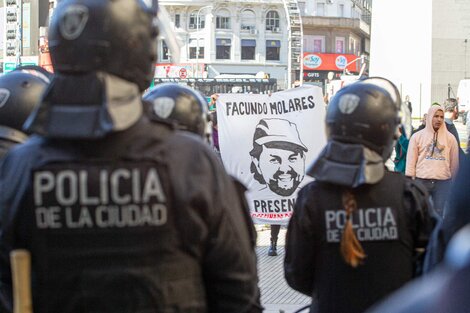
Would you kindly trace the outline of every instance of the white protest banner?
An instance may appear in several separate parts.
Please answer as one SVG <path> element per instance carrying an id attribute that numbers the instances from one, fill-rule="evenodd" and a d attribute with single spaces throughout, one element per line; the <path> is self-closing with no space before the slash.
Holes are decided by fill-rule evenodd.
<path id="1" fill-rule="evenodd" d="M 305 86 L 267 95 L 261 94 L 220 94 L 217 101 L 217 111 L 219 143 L 222 160 L 228 173 L 244 183 L 248 190 L 246 194 L 250 209 L 251 216 L 255 223 L 280 224 L 286 224 L 291 216 L 299 189 L 313 179 L 305 175 L 306 170 L 317 156 L 326 143 L 324 120 L 326 111 L 320 87 L 312 86 Z"/>

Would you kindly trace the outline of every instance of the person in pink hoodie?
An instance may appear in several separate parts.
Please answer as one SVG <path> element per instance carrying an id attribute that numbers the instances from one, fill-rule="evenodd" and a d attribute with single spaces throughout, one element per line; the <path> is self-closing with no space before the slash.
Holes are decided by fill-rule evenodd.
<path id="1" fill-rule="evenodd" d="M 452 178 L 456 176 L 459 164 L 459 151 L 457 142 L 455 138 L 446 128 L 444 118 L 444 109 L 439 105 L 433 105 L 428 109 L 426 124 L 425 128 L 417 132 L 411 137 L 408 148 L 405 175 L 421 181 L 427 188 L 433 200 L 436 211 L 442 216 L 446 199 Z"/>

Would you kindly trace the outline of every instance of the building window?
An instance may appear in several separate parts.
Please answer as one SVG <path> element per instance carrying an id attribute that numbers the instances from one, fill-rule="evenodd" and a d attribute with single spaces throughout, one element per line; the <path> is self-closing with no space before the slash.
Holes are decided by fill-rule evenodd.
<path id="1" fill-rule="evenodd" d="M 219 29 L 231 29 L 231 22 L 230 15 L 229 11 L 225 10 L 222 10 L 218 12 L 216 18 L 216 28 Z"/>
<path id="2" fill-rule="evenodd" d="M 322 45 L 323 41 L 320 39 L 314 39 L 314 52 L 323 52 Z"/>
<path id="3" fill-rule="evenodd" d="M 165 60 L 168 61 L 169 59 L 169 50 L 167 45 L 165 41 L 163 40 L 160 42 L 162 43 L 161 45 L 162 49 L 161 54 L 161 60 Z"/>
<path id="4" fill-rule="evenodd" d="M 341 53 L 339 54 L 345 53 L 345 38 L 343 37 L 336 37 L 335 53 Z"/>
<path id="5" fill-rule="evenodd" d="M 229 39 L 216 39 L 216 59 L 230 59 L 231 55 L 231 40 Z"/>
<path id="6" fill-rule="evenodd" d="M 280 21 L 279 15 L 277 11 L 276 11 L 270 10 L 272 11 L 267 12 L 266 17 L 266 30 L 277 31 L 279 31 Z"/>
<path id="7" fill-rule="evenodd" d="M 280 41 L 278 40 L 267 40 L 266 43 L 266 60 L 270 60 L 279 61 L 280 59 Z"/>
<path id="8" fill-rule="evenodd" d="M 243 10 L 241 14 L 241 20 L 240 24 L 241 26 L 241 30 L 256 30 L 256 16 L 254 12 L 254 11 L 247 9 L 245 10 Z"/>
<path id="9" fill-rule="evenodd" d="M 304 35 L 304 51 L 307 52 L 317 52 L 324 53 L 325 51 L 325 38 L 324 36 Z"/>
<path id="10" fill-rule="evenodd" d="M 175 14 L 175 26 L 176 28 L 180 28 L 180 14 Z"/>
<path id="11" fill-rule="evenodd" d="M 354 38 L 350 38 L 349 41 L 350 46 L 349 49 L 351 54 L 355 54 L 356 52 L 357 47 L 357 43 L 355 39 Z"/>
<path id="12" fill-rule="evenodd" d="M 255 59 L 256 41 L 257 40 L 247 39 L 242 39 L 241 42 L 241 59 L 244 60 L 253 60 Z"/>
<path id="13" fill-rule="evenodd" d="M 300 1 L 298 2 L 300 14 L 303 16 L 303 15 L 307 15 L 306 5 L 305 2 L 300 2 Z"/>
<path id="14" fill-rule="evenodd" d="M 325 3 L 317 3 L 317 16 L 325 16 Z"/>
<path id="15" fill-rule="evenodd" d="M 344 4 L 339 4 L 339 17 L 344 17 Z"/>
<path id="16" fill-rule="evenodd" d="M 199 39 L 199 44 L 197 40 L 198 39 L 190 39 L 189 44 L 189 58 L 192 59 L 204 59 L 204 39 Z M 199 50 L 199 54 L 196 58 L 198 48 Z"/>
<path id="17" fill-rule="evenodd" d="M 190 13 L 189 18 L 189 29 L 203 29 L 205 26 L 205 15 L 203 14 L 199 14 L 199 27 L 197 27 L 197 20 L 198 16 L 197 15 L 197 11 Z"/>

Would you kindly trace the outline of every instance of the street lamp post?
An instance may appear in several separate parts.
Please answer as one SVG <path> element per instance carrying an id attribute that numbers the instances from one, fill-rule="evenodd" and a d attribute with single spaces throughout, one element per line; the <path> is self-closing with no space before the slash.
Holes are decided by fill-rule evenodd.
<path id="1" fill-rule="evenodd" d="M 347 67 L 351 64 L 359 60 L 361 60 L 361 65 L 366 64 L 364 63 L 365 61 L 365 57 L 366 56 L 362 55 L 361 56 L 356 58 L 348 63 L 347 63 L 343 69 L 343 75 L 346 75 Z M 362 69 L 361 67 L 361 71 L 360 75 L 362 75 Z"/>
<path id="2" fill-rule="evenodd" d="M 212 10 L 212 6 L 204 6 L 199 9 L 196 16 L 196 32 L 197 36 L 196 43 L 196 76 L 195 78 L 197 79 L 199 75 L 199 33 L 200 18 L 200 14 L 204 9 L 211 8 Z"/>
<path id="3" fill-rule="evenodd" d="M 468 40 L 466 38 L 464 41 L 465 54 L 464 57 L 464 78 L 467 78 L 467 44 Z"/>

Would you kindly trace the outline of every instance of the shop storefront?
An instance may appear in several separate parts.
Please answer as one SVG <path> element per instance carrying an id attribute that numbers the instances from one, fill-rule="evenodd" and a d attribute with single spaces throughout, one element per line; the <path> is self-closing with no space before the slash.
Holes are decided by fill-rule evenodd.
<path id="1" fill-rule="evenodd" d="M 360 58 L 353 54 L 339 54 L 317 53 L 303 53 L 303 76 L 304 83 L 308 83 L 318 85 L 324 88 L 329 80 L 339 80 L 345 68 L 346 68 L 349 73 L 356 74 L 359 72 L 359 68 Z"/>

